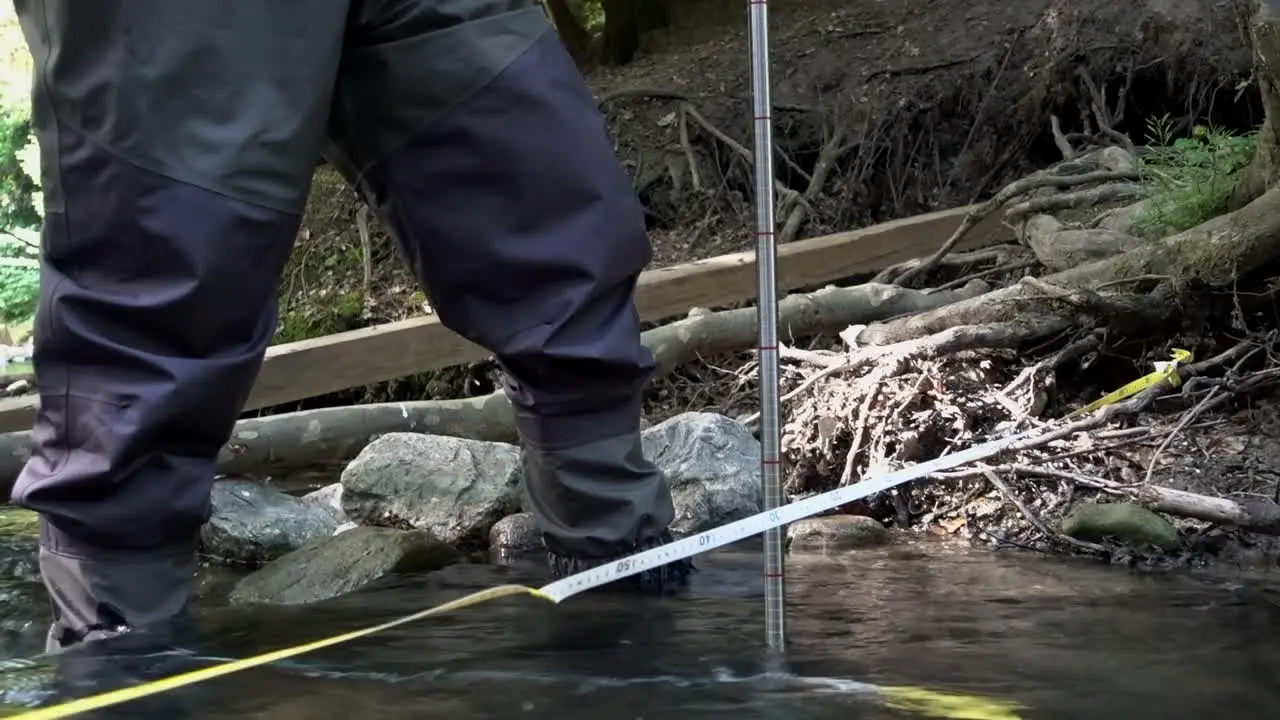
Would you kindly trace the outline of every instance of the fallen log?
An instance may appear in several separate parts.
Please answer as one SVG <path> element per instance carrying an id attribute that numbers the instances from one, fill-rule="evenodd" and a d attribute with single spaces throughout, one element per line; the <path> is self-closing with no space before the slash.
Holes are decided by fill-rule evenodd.
<path id="1" fill-rule="evenodd" d="M 1270 535 L 1280 535 L 1280 505 L 1262 498 L 1255 498 L 1239 501 L 1218 497 L 1212 497 L 1190 492 L 1152 485 L 1144 487 L 1135 493 L 1135 499 L 1150 510 L 1175 516 L 1235 527 L 1245 530 Z"/>
<path id="2" fill-rule="evenodd" d="M 341 390 L 404 377 L 426 371 L 489 359 L 491 354 L 446 328 L 433 314 L 270 347 L 245 407 L 246 411 L 280 405 Z M 970 208 L 962 207 L 883 223 L 853 231 L 805 239 L 779 246 L 777 261 L 778 285 L 781 291 L 798 290 L 907 261 L 936 243 L 938 237 L 950 232 Z M 719 307 L 754 297 L 756 282 L 755 251 L 746 251 L 648 270 L 641 274 L 636 289 L 636 306 L 643 321 L 663 322 L 695 307 Z M 0 399 L 0 432 L 28 430 L 39 407 L 38 394 L 32 393 Z M 1011 239 L 1009 231 L 1002 226 L 1003 214 L 986 216 L 960 244 L 962 250 L 984 247 Z"/>
<path id="3" fill-rule="evenodd" d="M 316 409 L 240 421 L 218 459 L 219 473 L 261 477 L 277 477 L 295 473 L 336 469 L 359 453 L 368 442 L 388 432 L 420 432 L 503 442 L 516 442 L 512 410 L 503 392 L 473 398 L 377 404 Z M 845 288 L 830 287 L 811 293 L 788 296 L 779 302 L 779 329 L 783 338 L 810 336 L 884 318 L 923 311 L 981 294 L 990 287 L 976 280 L 955 290 L 922 291 L 881 284 L 868 284 Z M 693 311 L 689 318 L 645 332 L 642 339 L 654 354 L 657 378 L 700 356 L 743 350 L 755 344 L 759 327 L 755 307 L 719 312 Z M 6 497 L 29 454 L 30 432 L 0 434 L 0 492 Z"/>

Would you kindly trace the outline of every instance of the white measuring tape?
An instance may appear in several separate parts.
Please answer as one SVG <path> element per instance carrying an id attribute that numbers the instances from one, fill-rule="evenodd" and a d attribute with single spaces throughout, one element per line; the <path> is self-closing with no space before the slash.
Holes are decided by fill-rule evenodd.
<path id="1" fill-rule="evenodd" d="M 984 443 L 947 455 L 830 491 L 767 511 L 570 576 L 544 586 L 537 591 L 556 603 L 583 592 L 673 561 L 687 558 L 820 513 L 868 496 L 935 473 L 996 455 L 1020 441 L 1029 438 L 1031 433 L 1026 432 Z"/>
<path id="2" fill-rule="evenodd" d="M 377 625 L 108 692 L 10 716 L 10 720 L 56 720 L 154 695 L 368 636 L 404 624 L 505 597 L 531 595 L 557 603 L 575 595 L 649 569 L 705 552 L 837 507 L 912 480 L 999 454 L 1031 434 L 1022 433 L 979 445 L 770 510 L 552 582 L 537 590 L 520 585 L 504 585 L 484 590 Z M 880 694 L 903 707 L 936 706 L 958 701 L 925 689 L 906 686 L 880 689 Z M 971 706 L 975 700 L 961 697 L 964 707 L 936 717 L 1009 719 L 1019 717 L 1002 705 L 993 711 L 990 701 L 978 701 L 980 713 Z"/>

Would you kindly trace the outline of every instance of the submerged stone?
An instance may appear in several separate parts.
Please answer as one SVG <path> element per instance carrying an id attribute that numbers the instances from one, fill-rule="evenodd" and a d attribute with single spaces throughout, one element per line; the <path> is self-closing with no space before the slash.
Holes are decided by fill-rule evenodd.
<path id="1" fill-rule="evenodd" d="M 837 515 L 802 519 L 788 526 L 787 533 L 790 549 L 795 552 L 836 552 L 885 545 L 890 539 L 889 531 L 880 523 L 871 517 L 849 515 Z"/>
<path id="2" fill-rule="evenodd" d="M 532 514 L 523 512 L 507 516 L 494 525 L 490 531 L 489 542 L 490 549 L 508 552 L 527 552 L 544 549 L 542 534 Z"/>
<path id="3" fill-rule="evenodd" d="M 321 601 L 354 591 L 393 574 L 434 571 L 460 561 L 462 557 L 458 551 L 439 540 L 431 532 L 373 527 L 358 527 L 334 536 L 319 539 L 274 561 L 240 581 L 230 595 L 231 604 L 303 604 Z"/>

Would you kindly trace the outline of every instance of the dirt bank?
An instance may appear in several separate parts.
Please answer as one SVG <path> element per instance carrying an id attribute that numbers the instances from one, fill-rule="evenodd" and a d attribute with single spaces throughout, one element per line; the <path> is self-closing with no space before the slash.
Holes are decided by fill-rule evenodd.
<path id="1" fill-rule="evenodd" d="M 1235 127 L 1254 127 L 1262 117 L 1247 97 L 1236 103 L 1233 88 L 1250 72 L 1250 61 L 1229 6 L 1207 0 L 1144 0 L 1132 2 L 1030 0 L 1014 3 L 943 0 L 861 3 L 806 0 L 778 3 L 772 14 L 772 76 L 784 240 L 832 232 L 980 200 L 1009 181 L 1060 158 L 1050 132 L 1050 115 L 1058 115 L 1064 133 L 1091 132 L 1089 83 L 1104 91 L 1118 118 L 1115 129 L 1145 141 L 1149 119 L 1168 114 L 1188 130 L 1192 122 L 1212 121 Z M 650 214 L 659 265 L 748 248 L 751 242 L 750 84 L 745 17 L 736 4 L 728 15 L 730 35 L 644 58 L 631 65 L 590 77 Z"/>
<path id="2" fill-rule="evenodd" d="M 1249 73 L 1249 58 L 1228 8 L 1208 0 L 1147 0 L 1130 4 L 1107 2 L 913 0 L 852 4 L 830 0 L 794 0 L 771 5 L 773 79 L 783 241 L 848 229 L 984 198 L 1008 180 L 1059 157 L 1049 130 L 1051 113 L 1059 116 L 1064 133 L 1091 132 L 1088 84 L 1101 88 L 1120 116 L 1115 128 L 1142 139 L 1147 119 L 1167 114 L 1184 127 L 1210 119 L 1235 128 L 1251 127 L 1262 119 L 1250 95 L 1237 99 L 1234 87 Z M 744 13 L 736 2 L 715 13 L 714 3 L 683 26 L 673 27 L 649 45 L 660 48 L 625 66 L 589 76 L 649 215 L 656 267 L 748 248 L 751 241 L 749 71 Z M 330 173 L 321 171 L 281 297 L 282 321 L 277 341 L 294 340 L 421 314 L 426 303 L 375 219 L 362 239 L 357 199 Z M 493 389 L 492 367 L 480 366 L 433 373 L 311 400 L 268 412 L 369 401 L 486 394 Z M 665 408 L 682 392 L 659 387 L 655 399 Z"/>

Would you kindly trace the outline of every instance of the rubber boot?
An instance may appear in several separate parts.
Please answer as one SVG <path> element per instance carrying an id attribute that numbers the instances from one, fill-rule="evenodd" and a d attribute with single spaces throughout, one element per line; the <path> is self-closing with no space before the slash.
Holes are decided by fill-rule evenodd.
<path id="1" fill-rule="evenodd" d="M 95 638 L 61 649 L 51 659 L 56 665 L 54 676 L 54 695 L 47 703 L 54 704 L 101 694 L 128 687 L 135 687 L 198 669 L 205 664 L 194 661 L 190 650 L 196 643 L 194 623 L 185 613 L 162 624 L 117 635 L 99 631 L 93 633 Z M 86 718 L 130 720 L 172 720 L 200 716 L 200 711 L 226 704 L 226 697 L 218 697 L 216 689 L 195 684 L 132 700 L 87 714 Z"/>
<path id="2" fill-rule="evenodd" d="M 77 644 L 110 638 L 138 629 L 164 630 L 167 626 L 184 621 L 192 594 L 197 560 L 195 539 L 182 546 L 147 552 L 83 552 L 64 540 L 49 524 L 42 521 L 39 560 L 42 577 L 51 601 L 54 619 L 47 638 L 47 651 L 53 653 Z"/>
<path id="3" fill-rule="evenodd" d="M 560 579 L 672 541 L 668 526 L 675 514 L 667 484 L 659 469 L 644 457 L 639 430 L 633 433 L 568 447 L 540 447 L 526 440 L 524 458 L 525 484 L 530 506 L 543 532 L 552 578 Z M 669 593 L 685 587 L 694 568 L 691 560 L 681 559 L 611 583 L 605 589 L 638 591 L 658 594 Z"/>
<path id="4" fill-rule="evenodd" d="M 82 548 L 64 538 L 47 523 L 41 522 L 40 570 L 50 598 L 54 618 L 46 639 L 46 650 L 56 665 L 53 704 L 146 683 L 193 669 L 184 650 L 194 643 L 194 629 L 189 609 L 197 560 L 195 541 L 157 551 L 124 553 Z M 200 692 L 183 689 L 97 711 L 93 717 L 171 719 L 193 715 Z"/>

